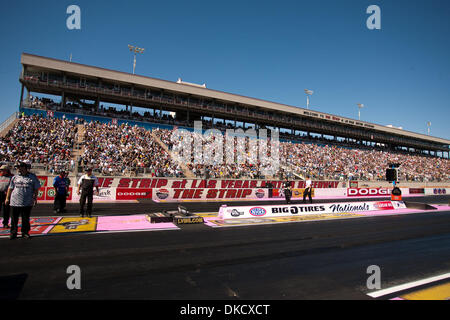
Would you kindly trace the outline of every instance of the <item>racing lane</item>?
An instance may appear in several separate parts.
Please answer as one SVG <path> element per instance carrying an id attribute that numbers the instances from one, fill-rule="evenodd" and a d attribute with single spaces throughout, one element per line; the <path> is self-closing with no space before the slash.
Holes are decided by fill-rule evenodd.
<path id="1" fill-rule="evenodd" d="M 378 265 L 381 270 L 382 289 L 388 287 L 448 272 L 450 268 L 450 212 L 422 213 L 340 220 L 329 220 L 287 224 L 215 229 L 200 225 L 187 225 L 176 231 L 82 234 L 66 234 L 62 236 L 35 237 L 29 240 L 19 239 L 12 241 L 0 238 L 0 298 L 41 299 L 264 299 L 370 299 L 366 285 L 368 265 Z M 69 275 L 65 271 L 70 264 L 80 266 L 82 274 L 81 290 L 68 290 L 66 284 Z M 448 197 L 427 197 L 428 203 L 447 203 Z"/>

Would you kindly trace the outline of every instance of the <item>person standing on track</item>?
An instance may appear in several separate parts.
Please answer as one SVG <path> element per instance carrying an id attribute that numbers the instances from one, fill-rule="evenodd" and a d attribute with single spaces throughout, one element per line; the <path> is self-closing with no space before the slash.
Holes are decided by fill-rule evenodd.
<path id="1" fill-rule="evenodd" d="M 311 184 L 312 186 L 312 182 L 309 175 L 308 177 L 307 175 L 306 186 L 306 187 L 303 194 L 303 203 L 306 203 L 306 198 L 308 195 L 310 203 L 312 203 L 312 189 Z"/>
<path id="2" fill-rule="evenodd" d="M 289 204 L 291 203 L 291 199 L 292 195 L 291 184 L 288 180 L 284 182 L 283 190 L 285 197 L 286 203 Z"/>
<path id="3" fill-rule="evenodd" d="M 55 188 L 54 211 L 53 211 L 55 214 L 60 213 L 65 213 L 66 201 L 67 196 L 70 184 L 70 180 L 65 176 L 67 176 L 65 170 L 61 170 L 60 175 L 54 178 L 53 183 L 53 187 Z"/>
<path id="4" fill-rule="evenodd" d="M 10 182 L 11 179 L 13 175 L 12 175 L 8 166 L 3 164 L 0 168 L 0 210 L 3 211 L 3 228 L 9 228 L 10 210 L 10 206 L 6 204 L 5 203 L 7 192 Z"/>
<path id="5" fill-rule="evenodd" d="M 19 174 L 12 177 L 9 186 L 5 202 L 5 204 L 10 205 L 12 210 L 11 232 L 10 239 L 12 240 L 17 238 L 19 216 L 22 220 L 21 232 L 23 238 L 30 238 L 29 232 L 30 230 L 30 216 L 32 207 L 37 204 L 38 191 L 41 186 L 39 181 L 35 174 L 29 172 L 29 164 L 20 161 L 15 167 L 18 168 Z"/>
<path id="6" fill-rule="evenodd" d="M 91 217 L 92 211 L 93 202 L 94 186 L 99 194 L 99 183 L 97 178 L 92 173 L 92 168 L 88 167 L 86 170 L 86 174 L 82 175 L 78 182 L 77 194 L 80 195 L 80 216 L 84 218 L 84 207 L 87 199 L 87 207 L 86 214 L 87 212 L 87 217 Z"/>

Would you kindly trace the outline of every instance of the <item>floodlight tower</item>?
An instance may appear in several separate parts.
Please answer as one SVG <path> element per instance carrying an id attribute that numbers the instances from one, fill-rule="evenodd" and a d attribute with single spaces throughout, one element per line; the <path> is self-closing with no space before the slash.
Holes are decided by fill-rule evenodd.
<path id="1" fill-rule="evenodd" d="M 135 74 L 136 61 L 136 57 L 137 53 L 143 53 L 145 49 L 144 48 L 140 48 L 136 46 L 128 45 L 129 50 L 134 53 L 133 71 L 133 74 Z"/>
<path id="2" fill-rule="evenodd" d="M 364 105 L 360 103 L 356 104 L 358 105 L 358 118 L 360 121 L 360 113 L 361 109 L 365 106 Z"/>
<path id="3" fill-rule="evenodd" d="M 309 98 L 314 92 L 314 91 L 306 89 L 304 89 L 305 93 L 307 96 L 307 109 L 309 109 L 309 101 L 310 103 Z"/>

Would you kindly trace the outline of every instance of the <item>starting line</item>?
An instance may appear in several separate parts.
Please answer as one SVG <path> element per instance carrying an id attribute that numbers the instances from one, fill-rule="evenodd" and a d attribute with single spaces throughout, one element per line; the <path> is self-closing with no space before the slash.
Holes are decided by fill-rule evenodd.
<path id="1" fill-rule="evenodd" d="M 179 227 L 172 223 L 150 223 L 149 215 L 129 215 L 125 216 L 102 216 L 89 218 L 75 217 L 36 217 L 30 218 L 30 235 L 34 236 L 79 233 L 101 233 L 124 232 L 151 231 L 174 230 L 179 230 Z M 10 236 L 10 229 L 0 228 L 0 238 L 5 238 Z M 21 231 L 21 227 L 19 223 L 19 235 Z"/>

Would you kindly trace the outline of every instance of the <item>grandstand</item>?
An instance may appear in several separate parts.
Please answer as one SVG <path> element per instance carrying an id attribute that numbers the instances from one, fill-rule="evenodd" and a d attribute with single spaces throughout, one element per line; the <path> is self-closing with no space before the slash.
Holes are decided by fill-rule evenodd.
<path id="1" fill-rule="evenodd" d="M 173 144 L 170 138 L 174 128 L 184 128 L 193 131 L 194 121 L 202 121 L 203 129 L 216 128 L 222 131 L 229 128 L 267 128 L 280 130 L 280 152 L 282 163 L 278 176 L 303 178 L 306 174 L 320 180 L 383 180 L 385 170 L 389 162 L 403 163 L 400 179 L 411 181 L 450 181 L 449 151 L 450 140 L 444 139 L 305 109 L 213 90 L 200 86 L 187 85 L 181 81 L 173 82 L 23 53 L 21 59 L 23 69 L 20 76 L 21 88 L 19 112 L 8 119 L 2 126 L 0 145 L 0 160 L 5 163 L 20 159 L 31 161 L 36 168 L 52 173 L 62 167 L 75 173 L 90 164 L 102 175 L 145 175 L 161 177 L 199 177 L 205 175 L 216 178 L 268 178 L 261 174 L 259 164 L 225 164 L 206 167 L 192 162 L 182 163 L 175 161 L 171 155 Z M 105 105 L 124 105 L 123 110 Z M 137 108 L 146 111 L 138 113 Z"/>

